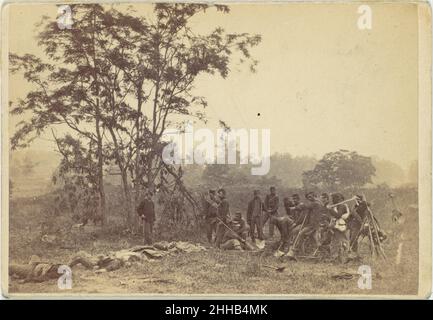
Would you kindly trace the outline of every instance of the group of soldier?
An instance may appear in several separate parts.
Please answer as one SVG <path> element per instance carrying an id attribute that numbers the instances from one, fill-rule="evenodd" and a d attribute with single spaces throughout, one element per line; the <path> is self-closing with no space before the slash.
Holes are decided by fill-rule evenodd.
<path id="1" fill-rule="evenodd" d="M 263 244 L 265 239 L 271 239 L 274 235 L 275 226 L 280 234 L 280 239 L 277 243 L 276 254 L 293 258 L 306 253 L 308 246 L 312 247 L 314 256 L 320 249 L 331 259 L 343 259 L 351 253 L 357 255 L 359 239 L 367 232 L 367 222 L 369 217 L 373 218 L 368 203 L 362 195 L 356 195 L 353 200 L 355 204 L 351 211 L 348 205 L 350 200 L 346 200 L 341 193 L 323 193 L 319 196 L 314 192 L 305 193 L 304 203 L 298 193 L 283 199 L 284 213 L 280 214 L 280 201 L 275 187 L 271 187 L 263 201 L 259 190 L 254 190 L 252 198 L 248 203 L 245 222 L 241 212 L 237 211 L 231 216 L 229 203 L 224 189 L 215 190 L 211 189 L 205 197 L 205 205 L 204 212 L 206 233 L 208 241 L 219 248 L 229 250 L 251 250 L 255 247 L 246 241 L 249 236 L 253 245 Z M 385 233 L 379 229 L 379 241 L 383 241 L 386 237 Z M 265 236 L 263 230 L 266 224 L 268 224 L 269 235 Z"/>

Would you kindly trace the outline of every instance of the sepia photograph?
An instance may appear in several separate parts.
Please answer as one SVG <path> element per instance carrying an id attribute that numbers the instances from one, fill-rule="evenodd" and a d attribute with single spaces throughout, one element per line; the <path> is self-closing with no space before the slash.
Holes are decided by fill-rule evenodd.
<path id="1" fill-rule="evenodd" d="M 10 2 L 2 6 L 2 205 L 1 218 L 2 294 L 8 298 L 80 297 L 207 298 L 211 297 L 298 298 L 429 298 L 432 286 L 431 205 L 431 8 L 428 2 L 343 1 L 335 2 L 141 2 L 27 2 Z"/>

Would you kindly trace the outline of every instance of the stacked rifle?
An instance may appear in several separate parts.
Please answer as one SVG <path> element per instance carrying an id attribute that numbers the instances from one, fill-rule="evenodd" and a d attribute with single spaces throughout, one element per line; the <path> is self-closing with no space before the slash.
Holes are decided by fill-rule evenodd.
<path id="1" fill-rule="evenodd" d="M 387 259 L 382 243 L 383 239 L 383 234 L 379 227 L 378 222 L 376 218 L 372 212 L 366 199 L 363 194 L 363 200 L 366 205 L 366 209 L 367 213 L 362 222 L 362 225 L 356 237 L 355 238 L 354 242 L 357 242 L 361 237 L 360 241 L 367 237 L 369 241 L 371 255 L 373 259 L 377 256 L 379 256 L 385 260 Z"/>

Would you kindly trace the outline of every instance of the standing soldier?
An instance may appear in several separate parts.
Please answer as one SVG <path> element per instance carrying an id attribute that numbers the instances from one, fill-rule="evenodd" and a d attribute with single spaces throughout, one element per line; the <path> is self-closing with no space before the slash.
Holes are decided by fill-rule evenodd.
<path id="1" fill-rule="evenodd" d="M 230 211 L 229 204 L 226 198 L 226 193 L 225 189 L 220 188 L 218 191 L 218 199 L 219 203 L 218 210 L 218 218 L 225 222 L 230 218 Z"/>
<path id="2" fill-rule="evenodd" d="M 263 226 L 264 226 L 271 216 L 278 216 L 279 201 L 279 197 L 276 193 L 276 188 L 272 186 L 271 188 L 270 186 L 270 194 L 266 195 L 264 204 L 266 213 L 264 217 Z M 274 224 L 270 223 L 269 224 L 269 237 L 273 237 L 274 233 Z"/>
<path id="3" fill-rule="evenodd" d="M 215 234 L 216 232 L 217 222 L 218 204 L 215 190 L 211 189 L 208 194 L 209 195 L 205 197 L 205 210 L 206 232 L 207 238 L 210 244 L 211 242 L 212 244 L 214 232 Z"/>
<path id="4" fill-rule="evenodd" d="M 257 228 L 258 238 L 260 240 L 264 240 L 263 231 L 263 218 L 264 204 L 260 197 L 260 191 L 256 189 L 253 193 L 253 199 L 249 202 L 248 206 L 247 215 L 247 222 L 250 227 L 250 230 L 252 241 L 255 242 L 255 231 Z"/>
<path id="5" fill-rule="evenodd" d="M 347 221 L 348 228 L 350 233 L 350 249 L 356 254 L 358 250 L 358 240 L 360 235 L 362 231 L 363 225 L 366 221 L 367 209 L 367 202 L 363 201 L 363 197 L 357 194 L 355 198 L 356 203 Z"/>
<path id="6" fill-rule="evenodd" d="M 350 248 L 349 231 L 346 222 L 349 218 L 350 214 L 349 206 L 345 203 L 337 204 L 344 201 L 344 196 L 340 193 L 335 193 L 331 195 L 332 204 L 335 205 L 332 210 L 329 211 L 333 218 L 332 224 L 333 226 L 333 235 L 330 248 L 331 250 L 331 258 L 338 259 L 342 262 L 346 262 L 347 255 Z"/>
<path id="7" fill-rule="evenodd" d="M 348 220 L 348 227 L 350 231 L 350 247 L 352 251 L 356 253 L 358 249 L 358 242 L 359 236 L 369 229 L 364 228 L 366 224 L 368 225 L 369 221 L 368 217 L 369 215 L 368 208 L 370 205 L 365 199 L 363 195 L 356 195 L 355 200 L 356 202 L 352 212 Z M 378 231 L 379 241 L 384 241 L 387 237 L 386 233 L 380 228 L 377 218 L 374 215 L 373 218 L 379 228 Z"/>
<path id="8" fill-rule="evenodd" d="M 216 246 L 219 248 L 221 243 L 222 242 L 226 227 L 223 225 L 226 224 L 230 221 L 230 211 L 229 204 L 226 198 L 226 193 L 225 189 L 220 188 L 217 193 L 217 199 L 218 205 L 217 216 L 216 220 L 217 220 L 216 232 L 215 241 Z"/>
<path id="9" fill-rule="evenodd" d="M 144 199 L 140 203 L 137 209 L 138 214 L 142 220 L 144 233 L 144 240 L 146 244 L 152 244 L 152 234 L 155 217 L 154 204 L 152 200 L 152 192 L 146 192 Z"/>
<path id="10" fill-rule="evenodd" d="M 330 201 L 328 193 L 322 193 L 320 197 L 320 200 L 322 204 L 324 207 L 329 206 L 327 205 L 331 202 Z"/>

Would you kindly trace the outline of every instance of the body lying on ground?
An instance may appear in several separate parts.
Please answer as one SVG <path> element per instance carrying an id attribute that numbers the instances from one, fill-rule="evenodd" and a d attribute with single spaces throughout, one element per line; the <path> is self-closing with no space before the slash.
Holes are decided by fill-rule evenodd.
<path id="1" fill-rule="evenodd" d="M 41 261 L 40 257 L 33 255 L 30 260 L 28 264 L 9 264 L 9 276 L 20 279 L 24 282 L 43 282 L 52 279 L 58 279 L 59 275 L 58 270 L 61 264 L 50 263 Z"/>

